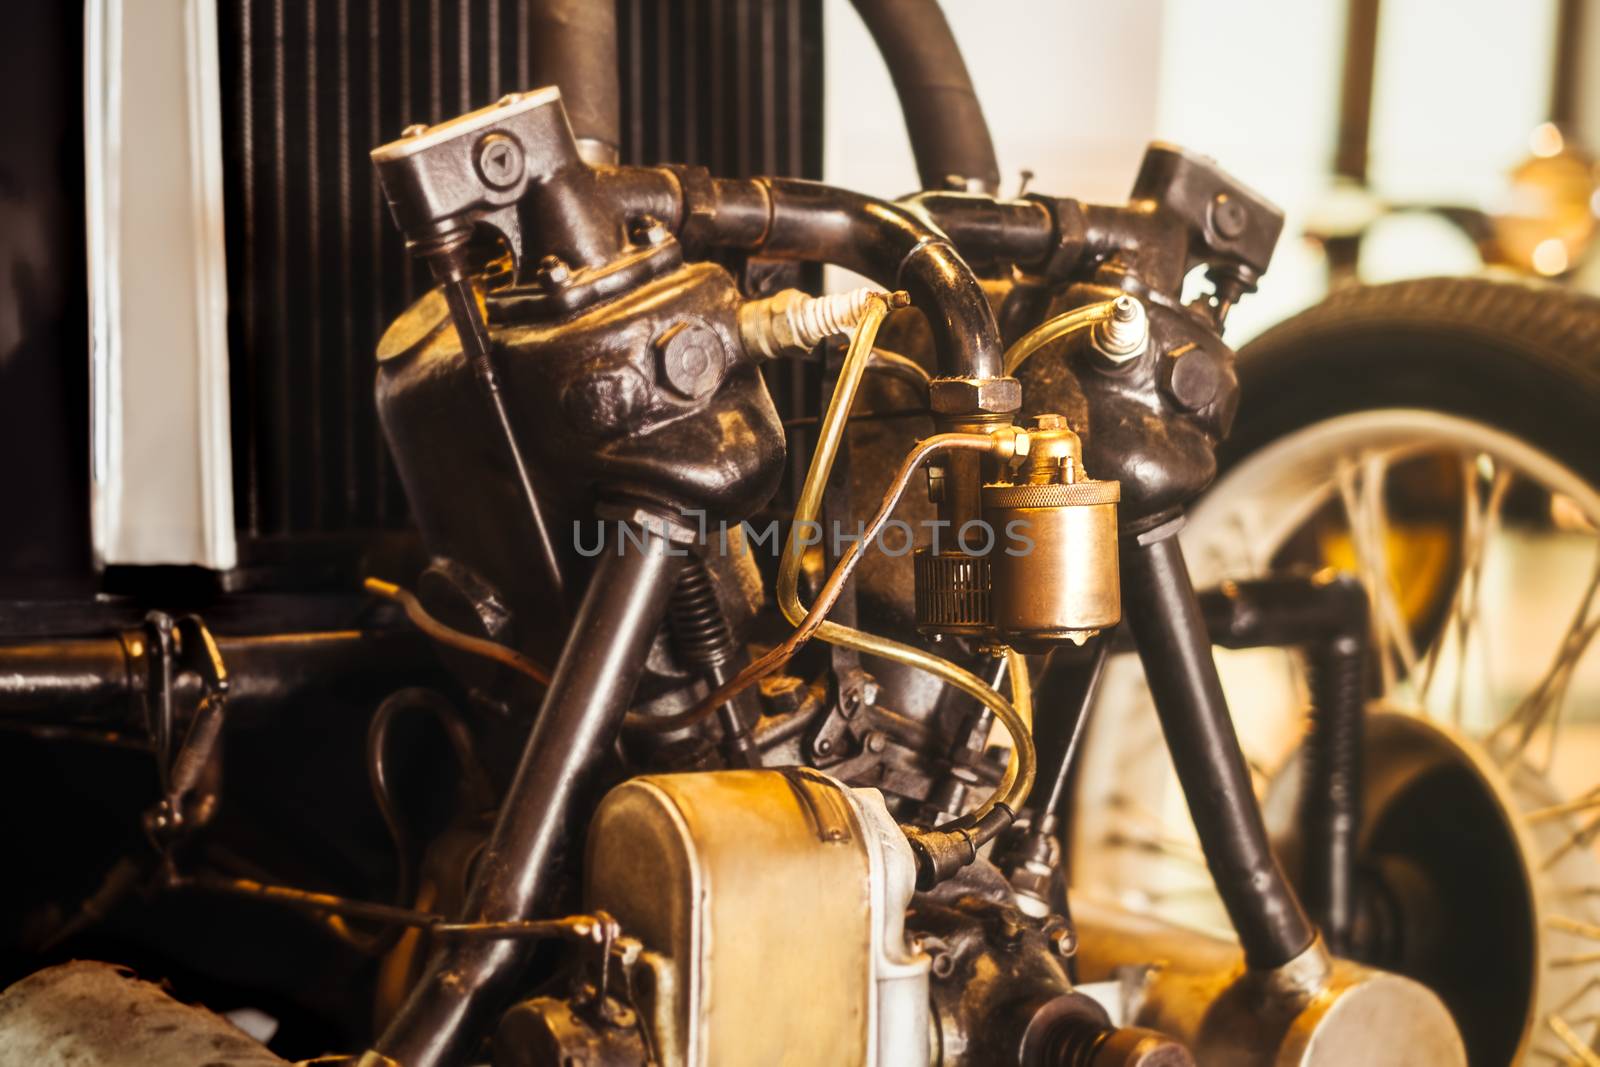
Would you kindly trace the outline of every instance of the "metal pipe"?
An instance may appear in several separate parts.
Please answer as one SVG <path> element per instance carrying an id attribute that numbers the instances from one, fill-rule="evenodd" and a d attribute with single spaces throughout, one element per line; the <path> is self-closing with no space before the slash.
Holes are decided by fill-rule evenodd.
<path id="1" fill-rule="evenodd" d="M 991 306 L 974 272 L 949 240 L 906 208 L 852 192 L 794 179 L 765 179 L 770 211 L 767 228 L 755 247 L 770 257 L 832 263 L 864 275 L 891 289 L 904 289 L 930 322 L 941 377 L 994 378 L 1004 375 L 998 328 Z"/>
<path id="2" fill-rule="evenodd" d="M 855 7 L 878 46 L 896 88 L 923 188 L 994 192 L 999 185 L 999 171 L 992 139 L 963 57 L 937 0 L 853 0 Z"/>
<path id="3" fill-rule="evenodd" d="M 0 718 L 53 723 L 86 723 L 114 728 L 143 729 L 143 718 L 129 702 L 144 690 L 145 660 L 149 650 L 117 637 L 59 639 L 0 645 Z M 288 699 L 305 689 L 325 682 L 394 674 L 397 665 L 432 664 L 430 645 L 421 635 L 407 631 L 347 630 L 280 634 L 216 636 L 216 645 L 230 673 L 230 708 Z"/>
<path id="4" fill-rule="evenodd" d="M 529 41 L 533 74 L 538 84 L 559 86 L 581 155 L 590 165 L 615 164 L 619 159 L 621 118 L 619 69 L 615 4 L 590 0 L 537 0 L 531 5 Z"/>
<path id="5" fill-rule="evenodd" d="M 1176 535 L 1181 518 L 1124 539 L 1121 556 L 1124 614 L 1135 640 L 1173 762 L 1214 881 L 1252 969 L 1272 969 L 1294 959 L 1310 945 L 1317 934 L 1272 851 L 1211 652 L 1210 640 Z"/>
<path id="6" fill-rule="evenodd" d="M 1358 909 L 1356 869 L 1361 819 L 1370 605 L 1363 585 L 1352 576 L 1321 572 L 1310 575 L 1285 575 L 1227 584 L 1198 598 L 1213 642 L 1231 648 L 1302 645 L 1309 670 L 1312 706 L 1302 752 L 1303 771 L 1297 810 L 1301 843 L 1299 881 L 1305 904 L 1334 953 L 1347 952 Z"/>
<path id="7" fill-rule="evenodd" d="M 618 544 L 603 554 L 588 587 L 489 842 L 477 866 L 462 921 L 490 923 L 523 921 L 550 910 L 554 903 L 556 859 L 570 849 L 580 790 L 593 784 L 593 770 L 611 748 L 686 557 L 684 548 L 673 549 L 664 530 L 629 527 L 632 537 L 619 531 Z M 525 947 L 505 941 L 449 943 L 438 948 L 408 999 L 376 1044 L 376 1051 L 410 1067 L 433 1067 L 460 1061 L 480 1027 L 514 992 L 513 986 L 528 958 Z"/>
<path id="8" fill-rule="evenodd" d="M 919 215 L 919 210 L 818 183 L 786 178 L 711 179 L 699 168 L 601 170 L 600 190 L 630 214 L 651 213 L 670 223 L 690 248 L 735 248 L 769 258 L 837 265 L 862 275 L 891 290 L 907 290 L 913 303 L 926 317 L 933 335 L 939 376 L 986 379 L 1002 377 L 1002 351 L 994 312 L 976 275 L 948 238 Z"/>

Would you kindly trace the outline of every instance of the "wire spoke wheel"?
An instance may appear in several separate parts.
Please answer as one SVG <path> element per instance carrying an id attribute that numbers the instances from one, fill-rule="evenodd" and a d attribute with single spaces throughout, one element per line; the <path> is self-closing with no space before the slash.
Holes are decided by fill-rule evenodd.
<path id="1" fill-rule="evenodd" d="M 1584 453 L 1544 446 L 1562 436 L 1508 431 L 1507 422 L 1447 404 L 1388 407 L 1377 389 L 1369 397 L 1325 406 L 1295 427 L 1259 435 L 1192 511 L 1181 541 L 1198 587 L 1296 569 L 1332 567 L 1359 576 L 1368 593 L 1373 646 L 1360 849 L 1360 911 L 1351 955 L 1430 984 L 1453 1010 L 1474 1066 L 1514 1063 L 1600 1064 L 1600 745 L 1600 493 L 1591 461 L 1600 459 L 1600 438 Z M 1136 657 L 1122 656 L 1108 666 L 1079 773 L 1071 862 L 1073 886 L 1169 920 L 1232 937 L 1196 842 Z M 1274 840 L 1292 875 L 1298 865 L 1295 819 L 1299 752 L 1309 699 L 1305 663 L 1295 649 L 1215 650 L 1219 669 Z M 1345 347 L 1346 371 L 1359 377 L 1360 351 Z"/>

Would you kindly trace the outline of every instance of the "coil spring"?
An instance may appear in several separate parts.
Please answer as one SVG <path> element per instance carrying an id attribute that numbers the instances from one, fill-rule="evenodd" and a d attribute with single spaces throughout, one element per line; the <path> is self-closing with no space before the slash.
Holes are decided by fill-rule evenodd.
<path id="1" fill-rule="evenodd" d="M 736 650 L 732 634 L 725 617 L 708 569 L 702 560 L 690 559 L 669 602 L 669 621 L 675 645 L 686 665 L 708 671 L 721 666 L 732 658 Z"/>

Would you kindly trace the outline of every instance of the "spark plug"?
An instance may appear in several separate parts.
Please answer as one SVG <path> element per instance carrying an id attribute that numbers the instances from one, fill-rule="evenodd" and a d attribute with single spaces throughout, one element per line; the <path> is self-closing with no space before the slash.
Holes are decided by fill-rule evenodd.
<path id="1" fill-rule="evenodd" d="M 811 296 L 797 289 L 787 289 L 768 297 L 748 302 L 740 310 L 738 320 L 741 338 L 749 354 L 759 361 L 804 354 L 829 337 L 845 333 L 859 323 L 874 295 L 883 295 L 881 289 L 863 287 L 846 292 L 821 296 Z"/>

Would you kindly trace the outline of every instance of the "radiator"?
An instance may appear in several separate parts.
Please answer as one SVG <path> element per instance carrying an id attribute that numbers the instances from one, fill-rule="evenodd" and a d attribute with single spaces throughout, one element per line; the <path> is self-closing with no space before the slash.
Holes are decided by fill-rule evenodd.
<path id="1" fill-rule="evenodd" d="M 406 505 L 385 451 L 372 403 L 373 350 L 383 327 L 419 293 L 423 276 L 407 259 L 378 191 L 366 153 L 414 122 L 434 123 L 530 85 L 526 0 L 219 0 L 234 501 L 242 562 L 296 557 L 329 546 L 359 546 L 376 533 L 406 526 Z M 821 0 L 618 0 L 624 162 L 698 162 L 723 175 L 821 176 Z"/>

